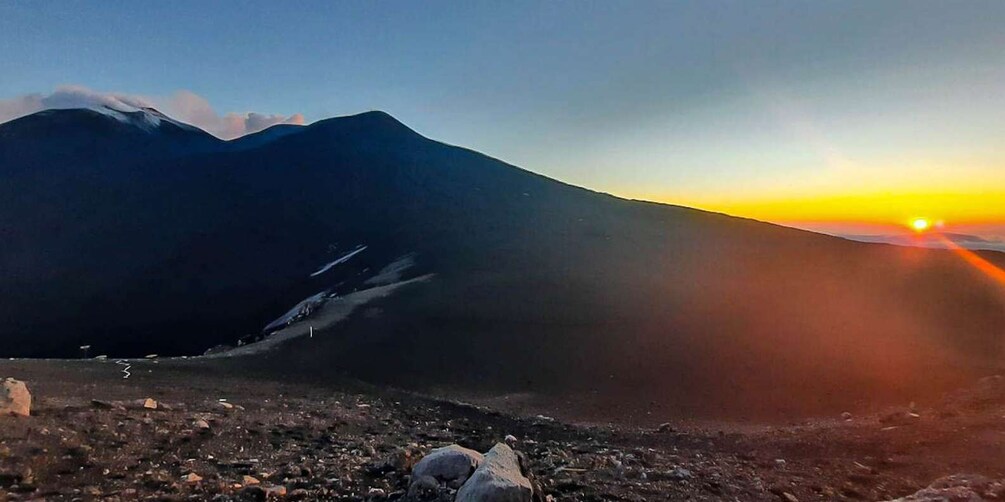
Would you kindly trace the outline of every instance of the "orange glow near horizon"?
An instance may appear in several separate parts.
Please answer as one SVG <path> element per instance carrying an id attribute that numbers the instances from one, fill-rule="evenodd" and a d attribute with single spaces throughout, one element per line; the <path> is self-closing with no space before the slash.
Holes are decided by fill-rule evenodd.
<path id="1" fill-rule="evenodd" d="M 852 228 L 876 234 L 887 234 L 923 231 L 954 229 L 978 227 L 999 227 L 1005 230 L 1005 190 L 960 189 L 932 192 L 907 190 L 900 192 L 879 190 L 811 195 L 787 193 L 752 195 L 748 193 L 724 193 L 716 196 L 694 193 L 669 194 L 629 193 L 629 197 L 680 205 L 802 228 Z M 814 190 L 806 190 L 803 194 L 812 194 Z"/>
<path id="2" fill-rule="evenodd" d="M 848 221 L 884 224 L 897 224 L 917 221 L 919 214 L 936 214 L 949 221 L 960 223 L 974 223 L 1005 222 L 1005 192 L 998 193 L 936 194 L 869 194 L 761 199 L 698 202 L 697 206 L 732 214 L 770 221 L 804 220 L 825 221 Z"/>

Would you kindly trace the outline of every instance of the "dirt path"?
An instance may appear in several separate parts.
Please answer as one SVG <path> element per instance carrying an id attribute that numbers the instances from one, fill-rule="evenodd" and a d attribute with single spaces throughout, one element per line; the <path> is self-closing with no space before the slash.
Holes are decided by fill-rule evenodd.
<path id="1" fill-rule="evenodd" d="M 914 416 L 833 418 L 794 425 L 687 424 L 660 432 L 634 427 L 567 425 L 545 417 L 523 418 L 501 411 L 441 401 L 347 381 L 323 386 L 276 382 L 219 361 L 146 361 L 135 363 L 127 380 L 113 361 L 1 361 L 0 374 L 27 381 L 35 398 L 33 418 L 0 418 L 0 500 L 130 500 L 154 497 L 163 500 L 230 499 L 379 500 L 402 498 L 407 487 L 409 465 L 429 449 L 454 442 L 483 451 L 510 435 L 517 438 L 516 447 L 527 455 L 544 493 L 560 500 L 783 500 L 788 494 L 799 500 L 861 499 L 878 500 L 909 494 L 944 475 L 965 472 L 1005 478 L 1005 410 L 997 395 L 971 406 L 921 410 Z M 156 410 L 142 407 L 148 397 L 158 402 Z"/>

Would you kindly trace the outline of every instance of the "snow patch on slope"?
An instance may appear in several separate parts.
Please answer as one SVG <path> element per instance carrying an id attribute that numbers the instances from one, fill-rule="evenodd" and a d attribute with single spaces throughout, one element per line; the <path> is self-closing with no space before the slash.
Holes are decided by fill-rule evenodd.
<path id="1" fill-rule="evenodd" d="M 400 281 L 403 274 L 409 269 L 415 265 L 415 254 L 408 254 L 400 257 L 383 268 L 375 275 L 364 282 L 364 284 L 373 285 L 382 285 L 389 284 Z"/>
<path id="2" fill-rule="evenodd" d="M 291 322 L 299 317 L 304 317 L 309 316 L 311 312 L 324 302 L 327 291 L 322 291 L 303 300 L 283 315 L 275 320 L 265 327 L 263 331 L 268 332 L 282 328 L 286 326 Z"/>
<path id="3" fill-rule="evenodd" d="M 408 280 L 355 292 L 347 295 L 331 298 L 321 298 L 321 302 L 308 318 L 300 318 L 262 340 L 227 351 L 203 356 L 209 358 L 242 356 L 261 353 L 276 348 L 281 344 L 291 340 L 315 334 L 315 332 L 329 328 L 344 320 L 358 308 L 374 300 L 389 296 L 402 287 L 431 280 L 433 273 Z"/>
<path id="4" fill-rule="evenodd" d="M 310 277 L 316 277 L 326 272 L 337 265 L 347 261 L 357 254 L 367 249 L 367 246 L 363 245 L 333 261 L 326 264 L 318 270 L 310 275 Z"/>
<path id="5" fill-rule="evenodd" d="M 200 129 L 185 123 L 172 119 L 155 109 L 151 108 L 129 108 L 123 105 L 117 108 L 106 106 L 87 107 L 91 110 L 114 119 L 122 123 L 131 125 L 148 132 L 161 128 L 165 124 L 169 124 L 181 129 L 192 131 L 201 131 Z"/>

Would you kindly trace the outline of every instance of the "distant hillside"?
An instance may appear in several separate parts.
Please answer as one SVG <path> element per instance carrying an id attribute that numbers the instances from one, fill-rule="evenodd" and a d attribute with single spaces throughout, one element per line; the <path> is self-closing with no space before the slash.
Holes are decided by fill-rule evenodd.
<path id="1" fill-rule="evenodd" d="M 560 183 L 477 153 L 427 139 L 386 114 L 374 112 L 322 121 L 302 128 L 275 128 L 228 143 L 196 129 L 143 116 L 120 117 L 88 110 L 47 111 L 0 125 L 0 225 L 5 239 L 0 264 L 6 278 L 0 284 L 0 356 L 70 356 L 87 343 L 93 355 L 198 354 L 215 345 L 258 339 L 269 324 L 273 330 L 315 328 L 313 337 L 293 337 L 259 364 L 320 375 L 347 374 L 373 381 L 428 388 L 594 392 L 637 402 L 722 403 L 738 406 L 841 405 L 877 395 L 918 396 L 998 364 L 1005 332 L 1005 290 L 949 252 L 861 243 L 675 206 L 629 201 Z M 389 289 L 362 299 L 358 293 L 379 286 Z M 1000 253 L 987 257 L 1005 264 Z"/>

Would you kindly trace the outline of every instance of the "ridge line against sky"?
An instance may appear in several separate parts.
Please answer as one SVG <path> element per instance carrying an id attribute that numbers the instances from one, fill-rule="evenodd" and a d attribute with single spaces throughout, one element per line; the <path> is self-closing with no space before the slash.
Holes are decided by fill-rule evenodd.
<path id="1" fill-rule="evenodd" d="M 52 94 L 35 93 L 8 99 L 0 99 L 0 124 L 40 111 L 54 109 L 107 107 L 125 112 L 146 107 L 156 108 L 170 117 L 198 127 L 224 139 L 232 139 L 259 131 L 277 124 L 306 125 L 302 114 L 287 116 L 262 114 L 253 112 L 217 114 L 205 99 L 189 91 L 177 91 L 167 98 L 160 98 L 120 93 L 101 93 L 79 85 L 59 86 Z M 849 221 L 840 219 L 809 221 L 760 218 L 792 226 L 868 242 L 880 242 L 931 247 L 944 247 L 943 242 L 931 239 L 913 239 L 900 223 L 871 223 L 864 221 L 855 222 L 854 228 L 862 233 L 856 233 L 850 229 Z M 960 244 L 967 248 L 1005 251 L 1005 232 L 1000 232 L 1002 226 L 992 221 L 984 224 L 980 222 L 955 226 L 956 230 L 967 229 L 981 235 L 950 234 Z M 691 206 L 741 216 L 750 216 L 750 212 L 743 212 L 743 201 L 733 208 L 727 203 L 703 207 L 696 204 Z M 868 195 L 837 197 L 847 215 L 853 210 L 861 212 L 868 205 L 849 203 L 849 199 L 869 199 Z M 825 203 L 831 200 L 826 198 L 814 199 L 804 198 L 802 204 Z M 785 206 L 789 201 L 769 201 L 763 203 L 769 207 Z M 680 204 L 672 200 L 661 200 L 657 197 L 634 197 L 639 199 Z M 870 195 L 886 201 L 897 196 L 879 193 Z M 971 197 L 967 194 L 955 194 L 959 197 Z"/>
<path id="2" fill-rule="evenodd" d="M 130 111 L 143 108 L 154 108 L 172 118 L 200 128 L 222 139 L 228 140 L 256 132 L 278 124 L 305 124 L 304 116 L 298 113 L 289 116 L 251 112 L 218 114 L 206 99 L 190 91 L 179 90 L 166 97 L 155 97 L 113 92 L 98 92 L 79 85 L 61 85 L 49 94 L 33 93 L 0 100 L 0 123 L 48 109 L 87 108 L 106 107 L 121 111 Z"/>
<path id="3" fill-rule="evenodd" d="M 402 2 L 360 3 L 303 2 L 294 9 L 264 1 L 213 7 L 183 0 L 169 5 L 138 6 L 125 2 L 64 4 L 14 1 L 0 3 L 0 99 L 46 93 L 66 82 L 154 97 L 166 112 L 225 138 L 284 121 L 310 121 L 372 109 L 384 109 L 427 136 L 465 146 L 563 181 L 623 196 L 686 205 L 835 233 L 887 233 L 918 216 L 945 220 L 955 233 L 1005 237 L 1005 151 L 998 145 L 1005 132 L 1005 98 L 999 83 L 1005 80 L 1005 3 L 988 1 L 776 2 L 562 2 L 459 3 L 434 1 L 417 6 Z M 201 119 L 173 111 L 164 101 L 200 101 Z M 264 111 L 220 114 L 213 109 Z"/>

